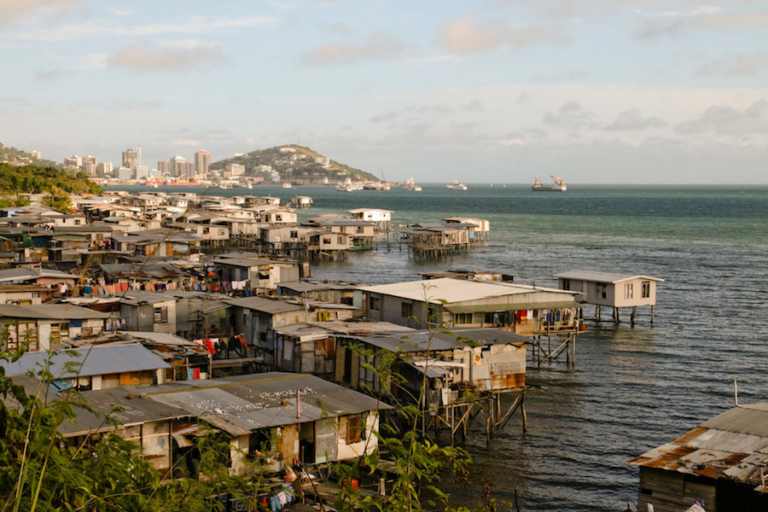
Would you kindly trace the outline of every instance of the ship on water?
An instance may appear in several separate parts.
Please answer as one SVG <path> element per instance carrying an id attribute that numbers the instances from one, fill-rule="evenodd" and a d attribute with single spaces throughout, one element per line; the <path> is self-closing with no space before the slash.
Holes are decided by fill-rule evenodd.
<path id="1" fill-rule="evenodd" d="M 419 192 L 422 191 L 422 187 L 416 185 L 413 177 L 412 177 L 408 179 L 403 183 L 403 188 L 407 191 Z"/>
<path id="2" fill-rule="evenodd" d="M 336 189 L 340 191 L 352 192 L 355 191 L 362 190 L 363 186 L 359 183 L 353 182 L 351 178 L 347 177 L 344 182 L 336 185 Z"/>
<path id="3" fill-rule="evenodd" d="M 531 188 L 532 188 L 532 191 L 560 192 L 565 192 L 567 189 L 565 182 L 559 177 L 552 176 L 553 182 L 551 185 L 544 185 L 539 182 L 539 177 L 535 177 L 535 181 Z"/>
<path id="4" fill-rule="evenodd" d="M 448 190 L 467 190 L 467 185 L 463 183 L 458 180 L 453 180 L 453 183 L 447 185 Z"/>

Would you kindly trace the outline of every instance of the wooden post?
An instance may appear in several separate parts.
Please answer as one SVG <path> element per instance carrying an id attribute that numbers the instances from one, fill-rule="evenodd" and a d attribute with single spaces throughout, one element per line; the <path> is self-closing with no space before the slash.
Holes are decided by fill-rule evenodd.
<path id="1" fill-rule="evenodd" d="M 654 307 L 652 304 L 651 309 L 651 325 L 653 325 L 654 321 Z"/>
<path id="2" fill-rule="evenodd" d="M 632 328 L 633 327 L 635 326 L 635 322 L 637 313 L 637 306 L 633 306 L 631 315 L 630 320 Z"/>
<path id="3" fill-rule="evenodd" d="M 521 403 L 521 408 L 523 419 L 523 433 L 527 432 L 527 415 L 525 405 L 525 390 L 524 388 Z"/>

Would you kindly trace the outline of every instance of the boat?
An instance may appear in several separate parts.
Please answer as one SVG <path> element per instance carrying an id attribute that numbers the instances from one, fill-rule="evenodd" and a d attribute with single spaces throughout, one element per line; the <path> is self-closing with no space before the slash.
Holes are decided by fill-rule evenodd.
<path id="1" fill-rule="evenodd" d="M 145 186 L 152 188 L 158 188 L 158 184 L 154 181 L 146 181 L 145 184 Z"/>
<path id="2" fill-rule="evenodd" d="M 253 187 L 251 183 L 249 182 L 247 182 L 245 186 L 245 188 L 250 189 L 254 188 Z"/>
<path id="3" fill-rule="evenodd" d="M 468 187 L 467 186 L 467 185 L 463 183 L 458 180 L 453 180 L 453 183 L 447 185 L 448 190 L 462 190 L 466 191 Z"/>
<path id="4" fill-rule="evenodd" d="M 535 177 L 535 181 L 531 188 L 532 188 L 532 191 L 559 192 L 564 192 L 568 189 L 565 183 L 560 177 L 551 176 L 554 182 L 550 185 L 542 185 L 539 181 L 539 177 Z"/>
<path id="5" fill-rule="evenodd" d="M 406 191 L 409 191 L 418 192 L 422 191 L 422 187 L 416 185 L 413 177 L 411 177 L 404 182 L 403 187 Z"/>
<path id="6" fill-rule="evenodd" d="M 344 191 L 349 192 L 360 190 L 362 189 L 362 185 L 358 183 L 353 182 L 351 178 L 347 177 L 343 183 L 336 185 L 336 189 L 340 191 Z"/>
<path id="7" fill-rule="evenodd" d="M 283 182 L 282 184 L 282 188 L 287 189 L 292 188 L 292 184 L 289 182 Z"/>

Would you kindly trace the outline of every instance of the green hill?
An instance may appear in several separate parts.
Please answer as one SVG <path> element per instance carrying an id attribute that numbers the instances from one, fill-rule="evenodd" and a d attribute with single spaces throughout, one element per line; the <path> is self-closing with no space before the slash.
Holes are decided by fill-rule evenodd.
<path id="1" fill-rule="evenodd" d="M 98 185 L 89 181 L 87 175 L 81 173 L 71 174 L 62 170 L 50 167 L 38 167 L 29 165 L 17 166 L 6 163 L 0 163 L 0 195 L 7 196 L 14 196 L 19 194 L 32 193 L 76 194 L 89 193 L 99 194 L 104 191 Z"/>
<path id="2" fill-rule="evenodd" d="M 374 175 L 332 160 L 325 165 L 316 161 L 325 157 L 309 148 L 297 145 L 285 145 L 251 152 L 246 154 L 212 163 L 209 169 L 216 170 L 224 169 L 228 163 L 244 164 L 247 175 L 258 174 L 257 166 L 271 166 L 273 170 L 278 172 L 282 180 L 321 180 L 326 177 L 332 180 L 342 180 L 348 177 L 356 180 L 381 181 Z"/>
<path id="3" fill-rule="evenodd" d="M 44 167 L 61 168 L 62 166 L 56 162 L 44 159 L 38 159 L 30 153 L 13 147 L 10 147 L 0 143 L 0 163 L 7 163 L 14 166 L 32 165 L 40 167 Z"/>

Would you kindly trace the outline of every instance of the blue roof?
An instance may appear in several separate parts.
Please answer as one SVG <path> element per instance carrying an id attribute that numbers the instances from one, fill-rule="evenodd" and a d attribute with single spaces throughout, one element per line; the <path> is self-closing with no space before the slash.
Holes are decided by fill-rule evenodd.
<path id="1" fill-rule="evenodd" d="M 83 348 L 57 351 L 53 354 L 46 351 L 27 352 L 16 362 L 0 361 L 0 365 L 5 369 L 6 375 L 24 375 L 31 371 L 37 374 L 45 368 L 47 358 L 51 355 L 49 370 L 53 375 L 57 379 L 132 372 L 171 368 L 171 366 L 158 356 L 140 344 Z"/>

